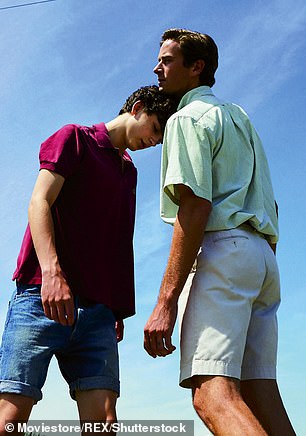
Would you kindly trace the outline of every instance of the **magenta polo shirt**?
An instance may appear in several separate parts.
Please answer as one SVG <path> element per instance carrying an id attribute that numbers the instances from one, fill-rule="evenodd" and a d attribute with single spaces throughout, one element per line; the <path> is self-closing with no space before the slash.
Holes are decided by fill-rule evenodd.
<path id="1" fill-rule="evenodd" d="M 113 310 L 117 318 L 124 318 L 135 314 L 134 287 L 133 236 L 135 216 L 135 193 L 137 178 L 137 171 L 127 153 L 121 157 L 111 143 L 104 122 L 90 128 L 76 125 L 66 125 L 40 145 L 40 169 L 47 169 L 62 175 L 65 179 L 62 189 L 52 208 L 52 214 L 54 223 L 56 248 L 62 270 L 73 293 L 94 302 L 103 303 Z M 41 271 L 32 241 L 29 225 L 26 230 L 13 279 L 25 284 L 42 284 Z"/>

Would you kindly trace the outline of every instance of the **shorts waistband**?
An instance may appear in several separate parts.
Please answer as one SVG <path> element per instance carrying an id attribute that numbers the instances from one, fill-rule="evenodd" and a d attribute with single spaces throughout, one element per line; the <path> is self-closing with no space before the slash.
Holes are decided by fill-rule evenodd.
<path id="1" fill-rule="evenodd" d="M 252 225 L 248 220 L 237 227 L 236 228 L 226 229 L 214 230 L 210 231 L 206 231 L 204 232 L 209 234 L 211 233 L 224 232 L 240 230 L 244 230 L 245 231 L 254 233 L 261 237 L 265 239 L 267 239 L 266 235 L 260 232 L 255 228 Z"/>

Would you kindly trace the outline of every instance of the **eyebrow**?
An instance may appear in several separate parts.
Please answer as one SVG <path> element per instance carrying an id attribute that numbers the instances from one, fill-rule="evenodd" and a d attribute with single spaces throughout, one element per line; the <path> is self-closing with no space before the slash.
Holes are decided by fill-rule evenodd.
<path id="1" fill-rule="evenodd" d="M 176 57 L 172 55 L 164 55 L 159 57 L 158 56 L 158 61 L 159 61 L 167 59 L 173 59 Z"/>

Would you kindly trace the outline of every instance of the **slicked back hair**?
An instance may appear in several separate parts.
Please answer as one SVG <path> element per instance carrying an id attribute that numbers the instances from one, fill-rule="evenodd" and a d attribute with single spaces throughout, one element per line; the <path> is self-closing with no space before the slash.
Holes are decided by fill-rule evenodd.
<path id="1" fill-rule="evenodd" d="M 163 33 L 160 45 L 167 40 L 173 40 L 180 44 L 181 52 L 183 56 L 185 67 L 190 67 L 196 61 L 200 59 L 205 60 L 205 66 L 200 76 L 199 77 L 201 85 L 213 86 L 215 82 L 215 73 L 218 67 L 218 48 L 214 41 L 209 35 L 185 29 L 178 29 L 174 28 L 168 30 Z"/>

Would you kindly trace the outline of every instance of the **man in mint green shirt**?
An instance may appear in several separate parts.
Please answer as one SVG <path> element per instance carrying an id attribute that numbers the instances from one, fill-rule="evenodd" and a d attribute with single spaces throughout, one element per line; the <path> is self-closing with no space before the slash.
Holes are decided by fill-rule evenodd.
<path id="1" fill-rule="evenodd" d="M 274 197 L 267 160 L 259 137 L 244 111 L 236 105 L 223 102 L 217 99 L 208 86 L 202 86 L 191 90 L 184 95 L 178 107 L 178 111 L 171 119 L 166 129 L 163 149 L 162 172 L 161 216 L 167 222 L 174 223 L 178 211 L 179 197 L 175 187 L 179 184 L 186 184 L 198 196 L 209 200 L 212 204 L 212 208 L 205 231 L 213 231 L 231 229 L 235 228 L 247 221 L 258 231 L 266 235 L 267 239 L 273 243 L 277 243 L 278 235 L 278 228 Z M 192 147 L 187 146 L 192 143 Z"/>
<path id="2" fill-rule="evenodd" d="M 276 380 L 277 327 L 276 314 L 280 302 L 278 269 L 273 249 L 278 239 L 278 228 L 276 208 L 267 160 L 261 142 L 246 113 L 238 106 L 220 101 L 213 95 L 211 88 L 215 82 L 214 75 L 218 65 L 218 50 L 213 40 L 207 35 L 180 29 L 171 29 L 163 34 L 157 67 L 153 70 L 158 76 L 160 89 L 177 97 L 180 101 L 177 112 L 168 121 L 164 138 L 161 181 L 161 215 L 163 220 L 174 225 L 174 229 L 169 259 L 162 283 L 157 304 L 145 327 L 145 348 L 152 357 L 169 355 L 175 350 L 171 338 L 178 312 L 180 316 L 181 365 L 180 386 L 192 389 L 194 407 L 201 419 L 215 435 L 295 435 L 282 403 Z"/>

